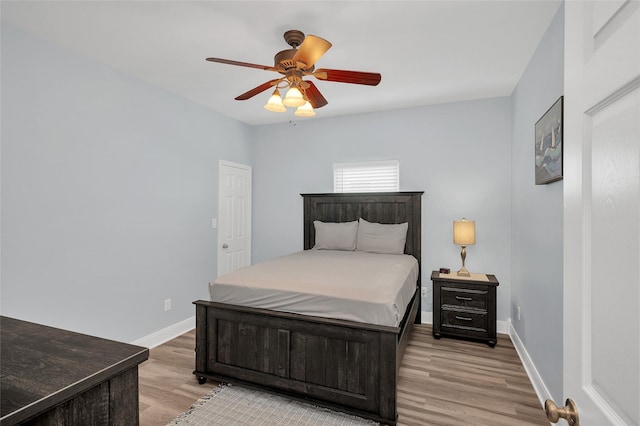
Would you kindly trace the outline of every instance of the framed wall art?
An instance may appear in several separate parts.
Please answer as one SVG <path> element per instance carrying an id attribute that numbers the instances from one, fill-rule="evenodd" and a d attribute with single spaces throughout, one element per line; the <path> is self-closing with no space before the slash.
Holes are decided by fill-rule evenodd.
<path id="1" fill-rule="evenodd" d="M 563 97 L 561 96 L 545 113 L 535 124 L 535 185 L 547 184 L 562 179 L 563 175 Z"/>

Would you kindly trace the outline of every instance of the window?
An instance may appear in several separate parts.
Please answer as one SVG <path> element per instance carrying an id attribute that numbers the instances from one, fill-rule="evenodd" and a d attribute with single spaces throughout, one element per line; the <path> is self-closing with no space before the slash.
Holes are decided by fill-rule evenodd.
<path id="1" fill-rule="evenodd" d="M 334 163 L 334 192 L 338 193 L 345 192 L 395 192 L 399 191 L 399 161 L 395 160 L 387 161 L 358 162 L 352 163 Z"/>

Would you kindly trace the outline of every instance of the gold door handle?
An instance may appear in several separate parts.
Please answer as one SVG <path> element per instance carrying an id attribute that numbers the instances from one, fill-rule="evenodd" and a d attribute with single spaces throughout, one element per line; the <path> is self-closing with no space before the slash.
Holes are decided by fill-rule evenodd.
<path id="1" fill-rule="evenodd" d="M 545 400 L 545 409 L 546 415 L 548 420 L 553 423 L 557 423 L 560 418 L 564 418 L 570 426 L 579 426 L 579 420 L 578 411 L 577 407 L 575 403 L 572 399 L 568 398 L 565 403 L 565 407 L 560 408 L 551 400 Z"/>

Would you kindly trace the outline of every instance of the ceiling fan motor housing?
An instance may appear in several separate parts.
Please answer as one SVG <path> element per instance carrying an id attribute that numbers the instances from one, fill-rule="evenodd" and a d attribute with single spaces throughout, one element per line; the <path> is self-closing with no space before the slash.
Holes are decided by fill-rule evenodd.
<path id="1" fill-rule="evenodd" d="M 292 60 L 294 56 L 297 51 L 296 49 L 288 49 L 278 52 L 274 57 L 274 67 L 278 69 L 281 72 L 285 72 L 289 69 L 296 68 L 296 62 Z"/>
<path id="2" fill-rule="evenodd" d="M 274 57 L 274 66 L 280 73 L 285 74 L 291 70 L 300 69 L 306 72 L 312 72 L 315 68 L 314 66 L 308 67 L 302 62 L 293 60 L 295 55 L 298 50 L 296 49 L 288 49 L 278 52 Z"/>
<path id="3" fill-rule="evenodd" d="M 280 51 L 274 57 L 274 66 L 280 73 L 284 74 L 293 69 L 300 69 L 306 72 L 313 72 L 314 66 L 309 67 L 303 62 L 293 60 L 294 56 L 298 52 L 297 48 L 305 41 L 305 35 L 302 31 L 296 30 L 289 30 L 284 33 L 284 40 L 293 48 Z"/>

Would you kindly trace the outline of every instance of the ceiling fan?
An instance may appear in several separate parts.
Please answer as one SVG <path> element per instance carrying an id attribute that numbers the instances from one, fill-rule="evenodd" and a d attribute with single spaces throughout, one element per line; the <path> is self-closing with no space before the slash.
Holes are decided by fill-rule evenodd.
<path id="1" fill-rule="evenodd" d="M 315 116 L 313 109 L 323 107 L 328 103 L 312 81 L 304 80 L 304 77 L 313 76 L 319 80 L 375 86 L 381 81 L 381 74 L 377 73 L 320 68 L 316 70 L 314 64 L 328 51 L 332 44 L 326 40 L 313 35 L 306 35 L 298 30 L 290 30 L 284 33 L 284 39 L 292 48 L 278 52 L 274 58 L 274 66 L 269 66 L 212 57 L 205 59 L 208 61 L 278 72 L 282 77 L 268 81 L 236 97 L 235 100 L 246 100 L 274 86 L 274 92 L 264 108 L 276 112 L 286 112 L 285 106 L 298 107 L 295 114 L 299 116 Z M 288 88 L 286 96 L 282 100 L 279 89 Z"/>

